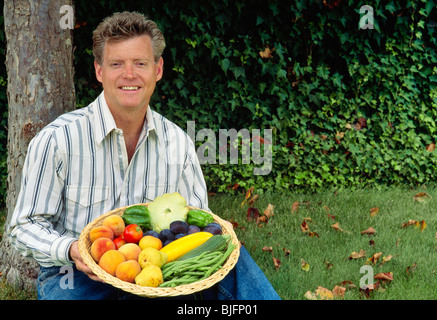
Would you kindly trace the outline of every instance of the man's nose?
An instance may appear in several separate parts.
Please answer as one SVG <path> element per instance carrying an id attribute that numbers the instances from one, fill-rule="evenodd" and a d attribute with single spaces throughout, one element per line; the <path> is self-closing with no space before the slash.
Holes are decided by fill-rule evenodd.
<path id="1" fill-rule="evenodd" d="M 124 77 L 128 79 L 136 78 L 135 77 L 135 73 L 133 64 L 129 63 L 126 63 L 124 69 Z"/>

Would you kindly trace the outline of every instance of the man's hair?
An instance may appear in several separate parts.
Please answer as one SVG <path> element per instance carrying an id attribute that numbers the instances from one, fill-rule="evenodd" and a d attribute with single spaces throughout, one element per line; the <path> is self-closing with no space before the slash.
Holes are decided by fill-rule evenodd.
<path id="1" fill-rule="evenodd" d="M 133 37 L 146 35 L 151 38 L 155 62 L 157 62 L 162 55 L 165 45 L 165 40 L 163 35 L 154 21 L 151 20 L 142 14 L 137 12 L 124 12 L 120 13 L 116 13 L 111 16 L 104 19 L 93 32 L 93 52 L 95 60 L 101 66 L 103 62 L 103 54 L 105 43 L 114 42 L 125 40 Z"/>

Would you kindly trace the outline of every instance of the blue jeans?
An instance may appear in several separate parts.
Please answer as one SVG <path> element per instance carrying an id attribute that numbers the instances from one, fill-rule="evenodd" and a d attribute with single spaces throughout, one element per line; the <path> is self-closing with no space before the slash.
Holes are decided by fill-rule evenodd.
<path id="1" fill-rule="evenodd" d="M 105 283 L 92 280 L 82 272 L 78 271 L 73 265 L 72 269 L 57 267 L 41 267 L 37 282 L 38 300 L 129 300 L 144 299 L 144 298 L 131 294 Z M 280 300 L 280 298 L 263 273 L 253 260 L 245 248 L 241 247 L 239 259 L 236 265 L 222 281 L 212 287 L 201 292 L 176 297 L 162 298 L 153 298 L 156 299 L 197 300 L 203 299 L 206 300 Z"/>

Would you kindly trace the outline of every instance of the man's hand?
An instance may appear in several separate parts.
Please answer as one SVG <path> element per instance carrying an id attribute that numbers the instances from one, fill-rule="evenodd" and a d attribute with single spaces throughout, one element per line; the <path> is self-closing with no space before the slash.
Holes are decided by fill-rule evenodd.
<path id="1" fill-rule="evenodd" d="M 102 280 L 96 276 L 93 272 L 83 261 L 78 248 L 78 241 L 75 241 L 71 244 L 70 249 L 70 256 L 73 260 L 78 270 L 84 272 L 90 279 L 103 282 L 103 280 Z"/>

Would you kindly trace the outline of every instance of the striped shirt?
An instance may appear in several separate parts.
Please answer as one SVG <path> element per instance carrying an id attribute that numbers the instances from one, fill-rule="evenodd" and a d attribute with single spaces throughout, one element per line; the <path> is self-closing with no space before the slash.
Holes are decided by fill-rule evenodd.
<path id="1" fill-rule="evenodd" d="M 145 122 L 134 154 L 129 164 L 122 130 L 118 129 L 102 93 L 95 101 L 88 106 L 63 115 L 40 131 L 30 143 L 23 169 L 21 187 L 16 207 L 9 226 L 9 236 L 14 247 L 25 256 L 32 257 L 42 266 L 66 265 L 71 264 L 69 257 L 69 248 L 72 242 L 77 240 L 83 228 L 90 222 L 102 214 L 114 209 L 132 204 L 148 202 L 165 193 L 179 192 L 191 206 L 208 209 L 207 190 L 193 142 L 183 130 L 159 114 L 148 108 Z"/>

